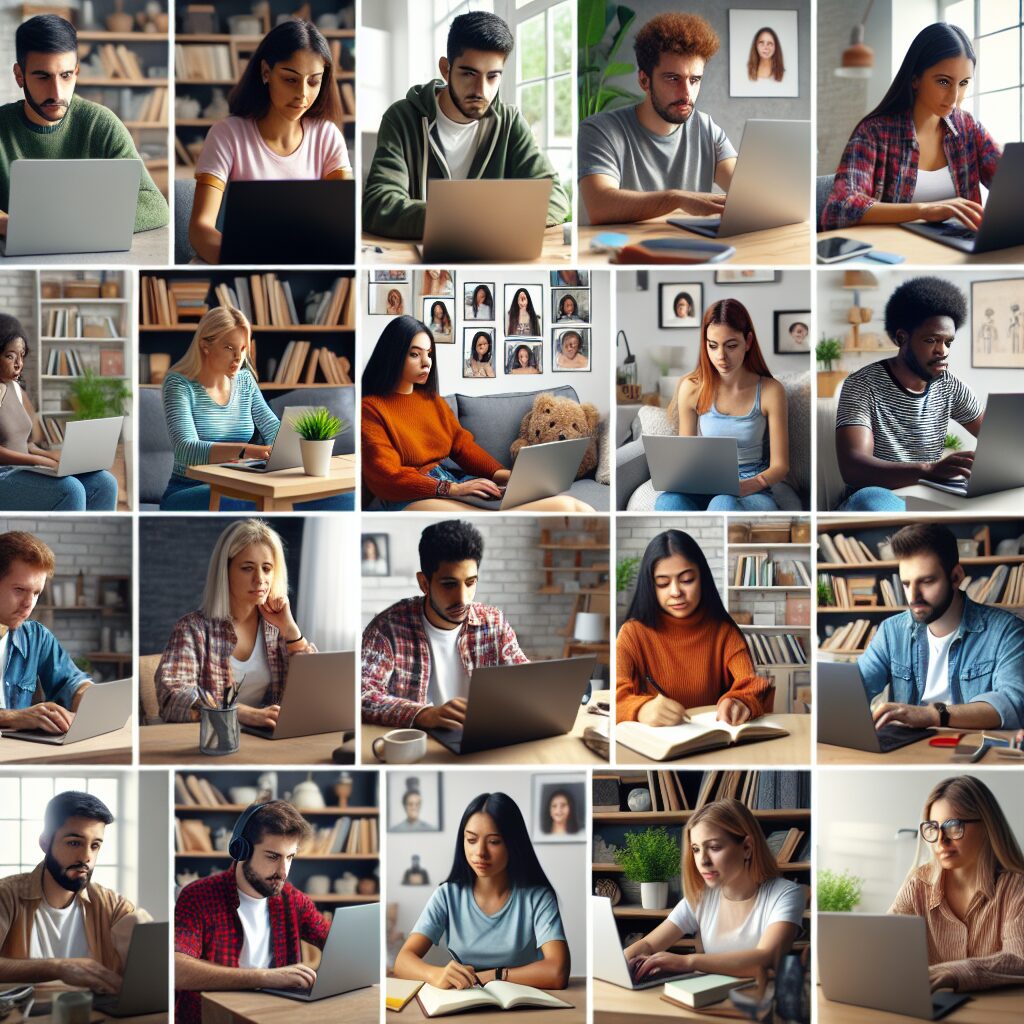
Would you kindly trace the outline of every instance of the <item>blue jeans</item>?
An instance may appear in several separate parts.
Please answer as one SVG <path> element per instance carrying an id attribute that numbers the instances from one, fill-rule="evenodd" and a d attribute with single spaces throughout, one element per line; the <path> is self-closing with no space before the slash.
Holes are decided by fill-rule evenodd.
<path id="1" fill-rule="evenodd" d="M 872 512 L 882 512 L 886 511 L 905 512 L 906 507 L 905 501 L 897 497 L 891 490 L 878 486 L 868 486 L 854 491 L 839 505 L 836 511 Z"/>
<path id="2" fill-rule="evenodd" d="M 101 470 L 63 477 L 51 477 L 17 467 L 0 476 L 0 508 L 10 511 L 115 511 L 117 501 L 117 481 L 110 472 Z"/>
<path id="3" fill-rule="evenodd" d="M 757 512 L 778 511 L 778 506 L 769 488 L 746 496 L 719 495 L 695 493 L 662 492 L 656 497 L 655 510 L 671 512 L 717 511 L 727 512 L 732 511 Z M 739 467 L 739 476 L 741 480 L 751 478 L 769 467 L 765 464 L 744 464 Z"/>
<path id="4" fill-rule="evenodd" d="M 172 475 L 160 502 L 160 509 L 166 511 L 209 511 L 210 489 L 208 485 L 199 484 L 187 478 Z M 349 493 L 331 497 L 298 503 L 293 506 L 296 511 L 311 511 L 315 510 L 348 511 L 354 510 L 354 494 Z M 220 512 L 254 511 L 256 507 L 255 502 L 222 496 L 220 503 Z"/>
<path id="5" fill-rule="evenodd" d="M 438 481 L 461 482 L 471 478 L 466 475 L 458 475 L 439 464 L 426 473 L 426 476 Z M 398 511 L 403 510 L 415 501 L 428 499 L 419 499 L 397 500 L 378 499 L 377 507 L 373 510 L 386 511 Z"/>

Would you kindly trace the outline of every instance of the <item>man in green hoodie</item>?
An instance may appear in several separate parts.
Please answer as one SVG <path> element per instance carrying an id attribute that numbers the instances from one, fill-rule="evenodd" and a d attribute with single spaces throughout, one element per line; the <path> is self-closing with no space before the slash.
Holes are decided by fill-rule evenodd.
<path id="1" fill-rule="evenodd" d="M 73 96 L 79 71 L 77 34 L 71 23 L 55 15 L 40 15 L 23 22 L 16 31 L 16 63 L 13 70 L 18 87 L 24 91 L 24 99 L 0 106 L 0 236 L 6 236 L 10 186 L 10 164 L 16 159 L 140 159 L 132 139 L 122 122 L 107 107 Z M 134 231 L 138 232 L 164 226 L 169 222 L 168 204 L 144 167 L 139 189 Z"/>
<path id="2" fill-rule="evenodd" d="M 461 15 L 452 20 L 447 41 L 447 56 L 440 59 L 439 68 L 443 80 L 412 87 L 405 98 L 396 102 L 384 113 L 378 132 L 377 147 L 363 192 L 362 218 L 365 231 L 394 238 L 419 239 L 423 235 L 428 180 L 432 178 L 465 179 L 509 179 L 548 178 L 553 180 L 547 219 L 548 226 L 564 223 L 572 207 L 549 161 L 538 148 L 527 123 L 517 109 L 502 104 L 497 97 L 505 64 L 515 42 L 507 24 L 495 14 L 477 11 Z"/>

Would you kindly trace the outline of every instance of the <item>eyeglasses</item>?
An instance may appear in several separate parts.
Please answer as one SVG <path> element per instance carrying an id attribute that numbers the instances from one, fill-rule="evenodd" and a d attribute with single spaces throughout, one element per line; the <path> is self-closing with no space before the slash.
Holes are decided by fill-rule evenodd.
<path id="1" fill-rule="evenodd" d="M 966 824 L 978 822 L 982 819 L 965 819 L 953 818 L 940 823 L 933 821 L 922 822 L 919 827 L 921 836 L 927 843 L 933 843 L 938 840 L 940 831 L 948 840 L 958 840 L 963 837 Z"/>

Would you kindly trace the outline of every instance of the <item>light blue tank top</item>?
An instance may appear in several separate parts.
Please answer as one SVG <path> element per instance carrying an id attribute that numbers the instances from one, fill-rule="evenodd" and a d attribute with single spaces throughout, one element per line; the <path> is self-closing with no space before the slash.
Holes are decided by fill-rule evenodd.
<path id="1" fill-rule="evenodd" d="M 738 462 L 740 466 L 755 464 L 762 465 L 767 462 L 765 455 L 765 434 L 767 421 L 761 410 L 761 390 L 762 378 L 758 377 L 755 398 L 751 409 L 747 414 L 740 416 L 729 415 L 720 413 L 713 402 L 710 410 L 698 417 L 698 429 L 701 436 L 733 437 L 737 440 L 738 454 Z"/>

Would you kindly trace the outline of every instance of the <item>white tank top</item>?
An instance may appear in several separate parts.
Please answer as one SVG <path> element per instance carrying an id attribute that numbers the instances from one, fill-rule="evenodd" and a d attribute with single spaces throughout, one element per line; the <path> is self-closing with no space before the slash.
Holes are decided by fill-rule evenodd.
<path id="1" fill-rule="evenodd" d="M 948 166 L 932 171 L 919 170 L 912 202 L 932 202 L 950 199 L 956 197 L 956 191 L 950 170 Z"/>

